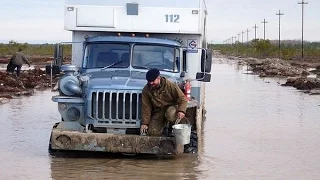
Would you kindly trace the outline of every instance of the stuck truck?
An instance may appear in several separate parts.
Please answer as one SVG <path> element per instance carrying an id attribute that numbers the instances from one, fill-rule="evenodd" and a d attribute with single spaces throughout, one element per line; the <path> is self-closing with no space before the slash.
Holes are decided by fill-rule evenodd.
<path id="1" fill-rule="evenodd" d="M 96 151 L 116 153 L 145 154 L 168 154 L 195 153 L 201 148 L 202 130 L 205 108 L 205 83 L 210 82 L 211 76 L 212 52 L 207 49 L 206 34 L 206 27 L 207 13 L 205 0 L 138 0 L 134 1 L 122 0 L 113 1 L 109 0 L 66 0 L 64 10 L 64 17 L 65 29 L 72 32 L 72 64 L 61 65 L 62 76 L 58 82 L 59 94 L 52 97 L 52 101 L 57 102 L 58 110 L 61 115 L 61 122 L 54 123 L 49 142 L 49 152 L 64 150 L 71 151 Z M 151 68 L 158 68 L 163 76 L 178 84 L 188 99 L 188 105 L 186 117 L 192 128 L 190 143 L 185 145 L 177 144 L 174 137 L 168 136 L 167 128 L 160 137 L 145 136 L 140 134 L 141 119 L 141 97 L 142 89 L 147 82 L 145 78 L 147 71 Z M 63 58 L 63 43 L 58 43 L 55 50 L 55 60 Z"/>

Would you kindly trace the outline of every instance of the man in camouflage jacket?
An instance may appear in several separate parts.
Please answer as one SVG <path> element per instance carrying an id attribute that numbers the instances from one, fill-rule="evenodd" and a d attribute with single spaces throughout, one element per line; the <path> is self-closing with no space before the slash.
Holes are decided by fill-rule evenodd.
<path id="1" fill-rule="evenodd" d="M 181 119 L 185 117 L 187 106 L 187 100 L 185 96 L 181 90 L 178 85 L 170 81 L 164 77 L 161 77 L 158 69 L 151 69 L 146 73 L 146 78 L 148 82 L 144 87 L 142 91 L 142 119 L 141 132 L 146 132 L 147 130 L 149 136 L 161 136 L 164 128 L 167 121 L 174 123 L 178 118 Z"/>

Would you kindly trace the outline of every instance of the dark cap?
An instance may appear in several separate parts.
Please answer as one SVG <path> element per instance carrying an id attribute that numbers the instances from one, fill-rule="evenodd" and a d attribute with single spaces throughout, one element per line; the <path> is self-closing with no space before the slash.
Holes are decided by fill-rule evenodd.
<path id="1" fill-rule="evenodd" d="M 146 79 L 148 82 L 152 82 L 153 81 L 160 75 L 160 71 L 158 69 L 154 68 L 150 69 L 146 74 Z"/>

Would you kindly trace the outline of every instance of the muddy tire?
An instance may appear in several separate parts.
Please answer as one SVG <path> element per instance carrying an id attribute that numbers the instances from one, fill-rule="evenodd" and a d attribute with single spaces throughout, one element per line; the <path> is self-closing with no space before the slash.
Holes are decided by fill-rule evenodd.
<path id="1" fill-rule="evenodd" d="M 57 150 L 52 149 L 51 142 L 52 134 L 50 134 L 50 136 L 48 144 L 48 151 L 50 155 L 54 155 L 55 152 L 57 152 Z M 55 123 L 53 126 L 53 128 L 56 128 L 57 127 L 59 123 Z"/>
<path id="2" fill-rule="evenodd" d="M 198 151 L 198 139 L 197 134 L 194 130 L 193 132 L 192 130 L 190 138 L 190 143 L 184 146 L 184 153 L 197 153 Z"/>
<path id="3" fill-rule="evenodd" d="M 52 138 L 51 134 L 50 137 L 48 145 L 48 151 L 50 155 L 53 155 L 54 151 L 55 152 L 52 148 L 51 143 L 51 136 Z"/>
<path id="4" fill-rule="evenodd" d="M 51 142 L 51 135 L 50 137 L 48 147 L 48 152 L 51 156 L 55 156 L 59 154 L 58 153 L 60 152 L 60 150 L 56 150 L 52 149 Z"/>

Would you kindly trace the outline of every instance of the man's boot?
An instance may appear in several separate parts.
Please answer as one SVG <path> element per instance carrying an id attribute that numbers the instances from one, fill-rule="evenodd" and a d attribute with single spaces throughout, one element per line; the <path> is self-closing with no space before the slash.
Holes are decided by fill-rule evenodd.
<path id="1" fill-rule="evenodd" d="M 173 132 L 173 128 L 172 127 L 174 124 L 172 122 L 168 122 L 168 137 L 173 137 L 174 136 Z"/>

